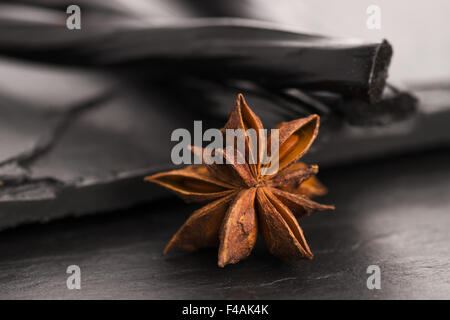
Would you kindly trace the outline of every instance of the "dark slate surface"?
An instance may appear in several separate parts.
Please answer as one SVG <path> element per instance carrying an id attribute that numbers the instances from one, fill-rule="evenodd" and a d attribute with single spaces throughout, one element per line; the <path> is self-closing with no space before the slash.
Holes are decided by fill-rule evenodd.
<path id="1" fill-rule="evenodd" d="M 221 269 L 216 266 L 216 250 L 204 250 L 193 254 L 180 252 L 166 256 L 161 253 L 167 241 L 197 205 L 186 205 L 178 200 L 157 203 L 113 214 L 58 221 L 43 225 L 26 226 L 2 232 L 0 236 L 0 298 L 66 298 L 70 299 L 105 298 L 170 298 L 281 299 L 354 298 L 359 299 L 450 298 L 450 235 L 448 228 L 450 221 L 450 150 L 440 150 L 421 155 L 416 154 L 369 163 L 323 170 L 319 175 L 332 191 L 321 201 L 336 204 L 336 213 L 319 213 L 300 221 L 315 256 L 315 260 L 284 263 L 269 255 L 263 244 L 259 243 L 250 257 L 241 263 Z M 80 265 L 82 275 L 82 290 L 71 290 L 66 289 L 66 267 L 72 264 Z M 370 291 L 366 287 L 366 267 L 373 264 L 380 265 L 382 274 L 381 290 Z"/>

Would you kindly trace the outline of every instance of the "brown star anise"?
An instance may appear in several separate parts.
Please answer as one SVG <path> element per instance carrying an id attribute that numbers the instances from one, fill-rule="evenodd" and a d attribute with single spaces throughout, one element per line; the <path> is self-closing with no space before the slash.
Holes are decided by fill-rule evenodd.
<path id="1" fill-rule="evenodd" d="M 276 256 L 286 259 L 307 258 L 312 259 L 313 255 L 306 241 L 302 231 L 295 217 L 305 217 L 315 210 L 333 210 L 334 206 L 318 204 L 308 197 L 326 193 L 326 188 L 313 176 L 319 171 L 316 165 L 308 166 L 302 163 L 296 163 L 307 151 L 318 134 L 319 115 L 312 115 L 307 117 L 279 124 L 279 168 L 277 173 L 270 175 L 263 175 L 264 166 L 259 159 L 253 164 L 248 162 L 248 155 L 253 148 L 251 139 L 245 139 L 247 156 L 244 164 L 233 163 L 229 164 L 210 164 L 192 165 L 182 169 L 159 173 L 146 178 L 146 180 L 156 183 L 172 191 L 186 200 L 198 202 L 209 201 L 205 206 L 195 211 L 173 237 L 165 248 L 165 253 L 175 248 L 193 251 L 203 247 L 219 246 L 218 263 L 220 267 L 240 261 L 249 255 L 254 246 L 259 230 L 270 252 Z M 224 129 L 263 129 L 261 121 L 247 105 L 240 93 Z M 263 141 L 264 135 L 257 137 L 259 146 L 264 145 L 269 149 L 270 139 Z M 193 153 L 202 156 L 202 149 L 191 147 Z M 224 151 L 222 157 L 227 158 Z"/>

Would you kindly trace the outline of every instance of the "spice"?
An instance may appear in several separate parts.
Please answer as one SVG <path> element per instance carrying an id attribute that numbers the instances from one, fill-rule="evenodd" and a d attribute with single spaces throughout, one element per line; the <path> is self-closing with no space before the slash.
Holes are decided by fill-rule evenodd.
<path id="1" fill-rule="evenodd" d="M 165 248 L 165 253 L 175 248 L 193 251 L 203 247 L 219 246 L 218 263 L 220 267 L 237 262 L 247 257 L 253 248 L 259 231 L 271 253 L 283 259 L 312 258 L 313 256 L 296 218 L 306 216 L 314 211 L 333 210 L 334 206 L 320 204 L 310 200 L 311 196 L 326 194 L 326 188 L 313 176 L 319 171 L 316 165 L 308 166 L 302 163 L 296 163 L 307 151 L 317 136 L 319 127 L 319 115 L 310 116 L 277 125 L 279 136 L 279 167 L 277 172 L 271 175 L 263 175 L 265 167 L 259 156 L 255 163 L 248 161 L 252 150 L 258 150 L 260 156 L 262 151 L 250 144 L 255 143 L 252 139 L 245 139 L 247 155 L 245 163 L 240 165 L 237 161 L 229 164 L 205 164 L 189 166 L 183 169 L 160 173 L 147 177 L 146 181 L 154 182 L 170 190 L 188 201 L 200 202 L 205 201 L 210 202 L 193 213 L 173 237 Z M 240 93 L 224 129 L 254 129 L 258 132 L 263 129 L 261 121 L 246 104 L 244 98 Z M 264 135 L 258 137 L 258 145 L 266 146 L 270 151 L 270 140 L 264 141 Z M 202 148 L 191 147 L 194 154 L 202 155 Z M 227 157 L 226 152 L 222 152 L 223 158 Z"/>

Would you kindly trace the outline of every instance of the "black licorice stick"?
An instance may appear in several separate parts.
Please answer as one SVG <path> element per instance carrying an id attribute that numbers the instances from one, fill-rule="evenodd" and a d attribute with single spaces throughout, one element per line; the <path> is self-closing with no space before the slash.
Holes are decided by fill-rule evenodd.
<path id="1" fill-rule="evenodd" d="M 379 100 L 383 90 L 392 53 L 392 49 L 387 41 L 367 43 L 350 39 L 340 39 L 302 33 L 296 30 L 282 27 L 278 24 L 235 18 L 194 18 L 180 19 L 162 18 L 158 22 L 147 20 L 135 20 L 115 15 L 104 15 L 102 23 L 97 23 L 101 17 L 85 22 L 83 29 L 76 33 L 65 30 L 65 12 L 60 12 L 61 19 L 44 21 L 45 23 L 33 20 L 26 22 L 19 20 L 0 18 L 0 22 L 6 22 L 9 32 L 0 33 L 0 53 L 73 64 L 116 64 L 145 59 L 150 63 L 151 70 L 157 76 L 171 72 L 173 77 L 183 71 L 221 79 L 250 80 L 262 86 L 274 89 L 296 88 L 328 90 L 358 97 L 372 103 Z M 17 33 L 21 40 L 17 42 Z"/>
<path id="2" fill-rule="evenodd" d="M 371 103 L 379 101 L 383 91 L 392 54 L 392 48 L 386 40 L 372 43 L 363 42 L 352 39 L 341 39 L 300 33 L 289 29 L 285 29 L 275 24 L 242 19 L 207 18 L 209 19 L 192 19 L 137 29 L 119 31 L 112 35 L 105 45 L 99 47 L 100 63 L 115 64 L 128 63 L 132 61 L 138 62 L 142 67 L 142 59 L 153 72 L 163 72 L 167 74 L 185 72 L 206 77 L 215 77 L 242 80 L 249 80 L 274 89 L 295 87 L 305 89 L 319 89 L 342 93 L 347 96 L 355 96 Z"/>
<path id="3" fill-rule="evenodd" d="M 393 49 L 387 41 L 369 43 L 348 39 L 340 39 L 302 33 L 276 24 L 245 19 L 215 18 L 162 19 L 163 22 L 141 21 L 134 23 L 124 18 L 123 23 L 113 23 L 117 18 L 108 17 L 102 24 L 90 24 L 89 19 L 82 31 L 75 33 L 62 32 L 64 19 L 42 25 L 32 20 L 26 25 L 22 22 L 13 20 L 6 24 L 11 32 L 0 34 L 0 53 L 74 64 L 100 64 L 104 65 L 121 64 L 146 60 L 148 64 L 148 71 L 158 77 L 163 74 L 173 77 L 182 72 L 221 79 L 248 80 L 274 90 L 292 88 L 328 90 L 359 98 L 372 103 L 379 101 L 383 90 Z M 23 43 L 15 41 L 12 35 L 18 33 L 22 35 L 21 39 L 32 39 Z M 36 26 L 40 32 L 35 32 L 31 26 Z"/>

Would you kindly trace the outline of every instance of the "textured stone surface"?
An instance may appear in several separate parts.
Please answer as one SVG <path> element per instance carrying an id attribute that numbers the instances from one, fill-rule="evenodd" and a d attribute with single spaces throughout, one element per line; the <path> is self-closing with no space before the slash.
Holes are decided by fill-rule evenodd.
<path id="1" fill-rule="evenodd" d="M 328 186 L 331 191 L 322 201 L 336 203 L 336 213 L 318 213 L 300 221 L 315 257 L 312 261 L 284 263 L 271 256 L 260 241 L 250 257 L 241 263 L 221 269 L 216 266 L 217 250 L 210 249 L 194 253 L 181 252 L 163 256 L 161 251 L 172 235 L 197 205 L 186 205 L 177 199 L 112 214 L 17 228 L 0 233 L 0 298 L 56 298 L 80 299 L 94 298 L 251 299 L 283 299 L 352 298 L 357 299 L 450 298 L 450 255 L 448 226 L 450 222 L 450 151 L 441 150 L 424 155 L 415 154 L 403 157 L 358 165 L 322 170 L 319 176 Z M 66 285 L 66 267 L 72 264 L 80 265 L 82 277 L 81 290 L 67 290 Z M 381 267 L 381 290 L 368 291 L 366 268 L 373 263 Z"/>

